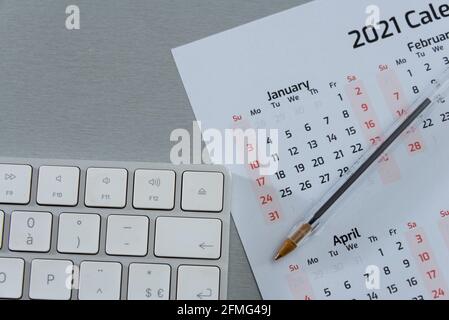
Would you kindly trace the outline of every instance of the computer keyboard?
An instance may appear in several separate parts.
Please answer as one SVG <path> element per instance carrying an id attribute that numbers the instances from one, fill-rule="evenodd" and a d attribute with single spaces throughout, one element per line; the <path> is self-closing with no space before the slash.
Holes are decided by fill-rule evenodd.
<path id="1" fill-rule="evenodd" d="M 211 165 L 181 165 L 123 162 L 0 158 L 0 299 L 132 299 L 145 300 L 190 299 L 226 299 L 227 287 L 230 217 L 230 175 L 224 167 Z"/>

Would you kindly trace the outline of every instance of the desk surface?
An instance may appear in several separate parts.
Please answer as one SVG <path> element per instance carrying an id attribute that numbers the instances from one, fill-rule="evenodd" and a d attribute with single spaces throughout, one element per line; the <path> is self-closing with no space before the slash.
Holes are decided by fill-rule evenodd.
<path id="1" fill-rule="evenodd" d="M 76 159 L 125 160 L 168 162 L 172 144 L 169 139 L 171 131 L 176 128 L 191 129 L 194 117 L 170 52 L 172 48 L 306 2 L 306 0 L 170 0 L 141 0 L 137 1 L 109 0 L 20 0 L 0 0 L 0 144 L 1 156 Z M 234 225 L 231 232 L 229 299 L 257 299 L 260 295 Z M 65 28 L 65 7 L 71 4 L 79 5 L 81 13 L 81 30 L 68 32 Z"/>

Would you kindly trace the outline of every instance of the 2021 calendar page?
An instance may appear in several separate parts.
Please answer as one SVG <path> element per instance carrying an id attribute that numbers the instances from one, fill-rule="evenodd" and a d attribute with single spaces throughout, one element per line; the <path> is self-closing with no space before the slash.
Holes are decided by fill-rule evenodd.
<path id="1" fill-rule="evenodd" d="M 267 299 L 448 299 L 449 292 L 449 104 L 442 100 L 425 116 L 408 129 L 394 148 L 380 158 L 377 164 L 331 208 L 326 222 L 293 253 L 277 262 L 273 262 L 273 255 L 294 224 L 308 217 L 311 209 L 339 179 L 346 179 L 352 165 L 363 153 L 381 143 L 385 132 L 394 122 L 406 116 L 408 106 L 422 95 L 424 90 L 438 74 L 449 67 L 449 1 L 379 1 L 373 7 L 371 0 L 324 1 L 312 2 L 175 49 L 173 53 L 193 109 L 203 129 L 277 129 L 278 149 L 267 156 L 277 169 L 271 174 L 261 174 L 259 158 L 244 164 L 229 164 L 233 177 L 233 204 L 232 213 L 263 297 Z M 265 142 L 269 146 L 273 141 L 268 137 Z"/>

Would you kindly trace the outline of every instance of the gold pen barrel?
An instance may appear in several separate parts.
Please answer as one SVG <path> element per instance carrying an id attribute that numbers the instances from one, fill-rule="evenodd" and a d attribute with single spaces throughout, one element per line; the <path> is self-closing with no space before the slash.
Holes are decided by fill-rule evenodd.
<path id="1" fill-rule="evenodd" d="M 306 223 L 304 224 L 303 224 L 290 235 L 288 239 L 287 238 L 279 249 L 274 259 L 277 260 L 285 256 L 297 248 L 298 243 L 301 241 L 311 232 L 312 228 L 311 224 Z"/>
<path id="2" fill-rule="evenodd" d="M 297 244 L 303 239 L 305 238 L 305 236 L 309 234 L 312 229 L 312 226 L 308 223 L 304 223 L 306 224 L 302 224 L 300 228 L 293 232 L 289 237 L 289 239 L 290 239 Z"/>

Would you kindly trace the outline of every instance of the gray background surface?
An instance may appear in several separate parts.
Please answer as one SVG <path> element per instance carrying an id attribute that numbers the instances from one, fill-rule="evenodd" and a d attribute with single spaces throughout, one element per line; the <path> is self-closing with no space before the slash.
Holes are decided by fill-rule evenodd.
<path id="1" fill-rule="evenodd" d="M 170 150 L 173 144 L 169 139 L 171 131 L 176 128 L 191 129 L 194 117 L 169 49 L 301 4 L 307 0 L 84 0 L 0 0 L 0 157 L 30 157 L 72 159 L 124 160 L 168 162 Z M 260 296 L 234 225 L 231 231 L 229 290 L 228 299 L 254 299 Z M 65 29 L 65 8 L 72 4 L 79 5 L 81 12 L 81 30 L 69 31 Z"/>

